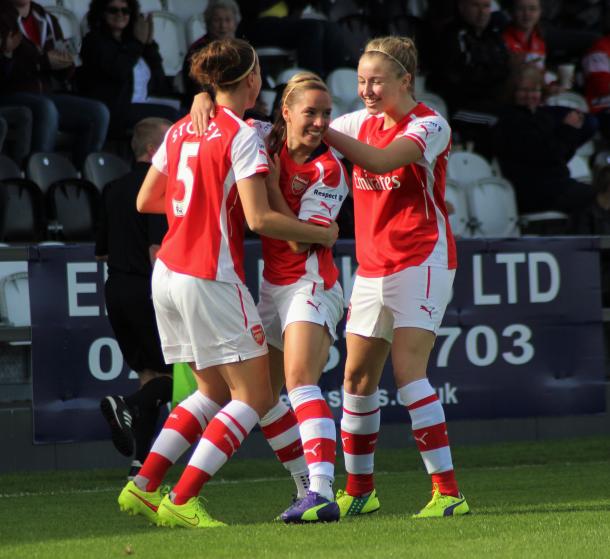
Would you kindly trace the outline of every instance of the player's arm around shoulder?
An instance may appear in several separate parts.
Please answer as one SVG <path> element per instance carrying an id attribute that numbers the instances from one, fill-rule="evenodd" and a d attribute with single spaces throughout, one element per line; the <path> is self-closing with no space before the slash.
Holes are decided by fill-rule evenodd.
<path id="1" fill-rule="evenodd" d="M 418 161 L 422 156 L 423 152 L 419 144 L 410 138 L 404 137 L 397 138 L 384 148 L 372 146 L 330 128 L 324 137 L 328 144 L 342 153 L 348 160 L 372 173 L 379 174 L 384 174 L 398 168 Z"/>
<path id="2" fill-rule="evenodd" d="M 338 226 L 334 223 L 334 227 L 328 228 L 319 227 L 302 222 L 294 218 L 275 211 L 270 207 L 263 176 L 258 174 L 237 180 L 237 186 L 248 226 L 253 232 L 281 240 L 291 240 L 306 243 L 315 243 L 330 247 L 336 241 L 338 234 Z"/>

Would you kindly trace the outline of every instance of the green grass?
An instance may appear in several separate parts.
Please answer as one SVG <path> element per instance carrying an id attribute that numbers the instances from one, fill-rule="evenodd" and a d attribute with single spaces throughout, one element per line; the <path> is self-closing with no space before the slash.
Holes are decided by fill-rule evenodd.
<path id="1" fill-rule="evenodd" d="M 453 454 L 459 481 L 474 513 L 466 517 L 417 521 L 410 518 L 429 498 L 429 484 L 414 447 L 403 451 L 379 451 L 376 462 L 377 484 L 383 509 L 377 514 L 331 525 L 287 526 L 269 521 L 288 504 L 293 485 L 275 460 L 232 460 L 205 489 L 209 512 L 230 524 L 228 528 L 205 530 L 162 529 L 148 525 L 145 520 L 120 514 L 115 500 L 122 485 L 122 471 L 88 471 L 0 475 L 0 558 L 107 558 L 132 556 L 144 558 L 293 558 L 420 558 L 524 557 L 597 558 L 610 557 L 610 438 L 575 441 L 490 445 L 482 447 L 456 447 Z M 339 475 L 336 487 L 341 487 L 345 477 Z"/>

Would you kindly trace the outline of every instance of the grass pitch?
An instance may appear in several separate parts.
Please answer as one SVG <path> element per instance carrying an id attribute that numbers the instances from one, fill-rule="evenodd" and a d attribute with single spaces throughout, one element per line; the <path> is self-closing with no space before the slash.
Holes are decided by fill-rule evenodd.
<path id="1" fill-rule="evenodd" d="M 146 558 L 321 558 L 450 558 L 497 557 L 610 558 L 610 438 L 576 441 L 489 445 L 482 447 L 455 447 L 453 451 L 458 480 L 474 514 L 465 517 L 415 521 L 409 516 L 423 506 L 429 497 L 429 483 L 414 447 L 401 451 L 378 451 L 376 462 L 378 491 L 382 506 L 379 513 L 330 525 L 287 526 L 270 521 L 288 504 L 294 486 L 277 461 L 233 459 L 204 491 L 212 515 L 230 524 L 227 528 L 207 530 L 162 529 L 150 525 L 141 517 L 132 518 L 118 512 L 116 499 L 123 484 L 124 471 L 89 471 L 0 475 L 0 558 L 50 558 L 54 559 L 135 557 Z M 336 487 L 342 487 L 344 476 L 338 476 Z"/>

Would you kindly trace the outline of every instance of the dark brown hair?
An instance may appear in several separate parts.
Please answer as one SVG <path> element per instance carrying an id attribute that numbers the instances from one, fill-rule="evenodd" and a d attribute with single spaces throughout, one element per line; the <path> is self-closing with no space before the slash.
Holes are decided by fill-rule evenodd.
<path id="1" fill-rule="evenodd" d="M 231 90 L 236 88 L 239 84 L 255 67 L 257 60 L 255 51 L 251 45 L 245 41 L 240 39 L 231 38 L 229 39 L 215 40 L 191 56 L 190 76 L 201 86 L 212 85 L 219 90 Z"/>

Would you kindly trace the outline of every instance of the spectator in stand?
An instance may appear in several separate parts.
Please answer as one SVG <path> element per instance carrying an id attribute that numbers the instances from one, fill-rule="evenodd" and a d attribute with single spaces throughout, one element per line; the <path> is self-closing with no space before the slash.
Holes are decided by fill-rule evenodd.
<path id="1" fill-rule="evenodd" d="M 105 285 L 105 297 L 109 320 L 125 360 L 131 369 L 137 373 L 140 385 L 138 390 L 124 398 L 117 395 L 104 397 L 101 401 L 101 410 L 110 427 L 113 442 L 120 453 L 129 457 L 135 452 L 128 478 L 133 480 L 149 452 L 161 410 L 172 398 L 172 367 L 164 362 L 151 295 L 152 265 L 167 229 L 167 218 L 163 215 L 138 213 L 136 207 L 136 199 L 141 185 L 151 165 L 152 157 L 163 141 L 165 135 L 172 122 L 157 118 L 146 118 L 135 125 L 131 145 L 136 162 L 132 171 L 104 187 L 95 250 L 96 258 L 108 262 L 108 278 Z"/>
<path id="2" fill-rule="evenodd" d="M 130 128 L 143 118 L 150 117 L 164 118 L 173 122 L 180 117 L 177 100 L 162 99 L 172 93 L 164 72 L 158 46 L 153 39 L 153 25 L 151 17 L 141 14 L 138 0 L 92 0 L 86 17 L 90 31 L 84 38 L 81 53 L 82 62 L 80 85 L 83 92 L 90 97 L 100 100 L 111 110 L 111 135 L 123 136 L 125 128 Z"/>
<path id="3" fill-rule="evenodd" d="M 335 68 L 343 66 L 356 66 L 358 56 L 358 52 L 351 52 L 348 39 L 341 28 L 334 22 L 316 18 L 302 18 L 303 11 L 310 2 L 302 0 L 287 0 L 279 2 L 275 0 L 242 0 L 240 4 L 243 13 L 248 15 L 242 21 L 237 32 L 237 36 L 245 36 L 254 47 L 263 46 L 277 46 L 283 48 L 296 50 L 298 66 L 312 71 L 323 77 Z"/>
<path id="4" fill-rule="evenodd" d="M 533 66 L 525 65 L 518 70 L 515 77 L 512 104 L 503 109 L 495 130 L 495 146 L 502 173 L 514 185 L 519 209 L 521 213 L 555 210 L 571 214 L 589 206 L 594 202 L 595 192 L 593 187 L 571 178 L 567 163 L 573 155 L 578 146 L 590 139 L 591 131 L 584 126 L 586 116 L 576 110 L 568 110 L 562 121 L 558 121 L 551 107 L 541 107 L 543 79 L 541 71 Z"/>
<path id="5" fill-rule="evenodd" d="M 491 127 L 497 120 L 497 113 L 506 90 L 509 74 L 509 60 L 497 16 L 492 14 L 492 0 L 457 0 L 458 16 L 449 23 L 439 36 L 437 57 L 425 86 L 440 94 L 445 100 L 453 116 L 452 127 L 459 135 L 459 140 L 466 142 L 473 141 L 478 152 L 488 155 L 491 137 Z"/>
<path id="6" fill-rule="evenodd" d="M 603 20 L 601 16 L 603 8 L 601 0 L 588 0 L 584 2 L 580 0 L 541 0 L 542 14 L 542 20 L 541 24 L 547 48 L 547 56 L 551 63 L 560 63 L 564 61 L 579 59 L 591 46 L 595 40 L 599 37 Z"/>
<path id="7" fill-rule="evenodd" d="M 74 134 L 73 159 L 77 166 L 81 165 L 89 152 L 101 150 L 106 137 L 110 113 L 101 103 L 69 94 L 72 88 L 71 79 L 75 70 L 74 55 L 69 52 L 58 21 L 41 6 L 29 0 L 5 0 L 1 10 L 8 12 L 10 41 L 3 41 L 3 77 L 0 95 L 0 105 L 19 105 L 28 107 L 33 115 L 32 151 L 54 151 L 58 129 Z M 16 37 L 15 30 L 10 21 L 15 21 L 21 38 Z"/>
<path id="8" fill-rule="evenodd" d="M 596 116 L 600 125 L 600 131 L 606 139 L 610 139 L 610 33 L 608 33 L 595 42 L 583 59 L 582 66 L 585 79 L 585 92 L 590 109 Z"/>
<path id="9" fill-rule="evenodd" d="M 31 110 L 25 106 L 13 105 L 4 105 L 0 100 L 0 152 L 6 153 L 21 167 L 24 163 L 31 150 L 31 142 L 33 119 Z M 0 10 L 0 98 L 13 64 L 12 53 L 22 40 L 22 36 L 18 28 L 16 19 L 10 10 Z"/>
<path id="10" fill-rule="evenodd" d="M 234 0 L 211 0 L 208 5 L 204 13 L 204 18 L 206 26 L 206 34 L 199 38 L 190 46 L 184 59 L 182 73 L 184 86 L 183 105 L 187 107 L 191 106 L 195 95 L 200 92 L 200 87 L 196 81 L 190 76 L 190 63 L 192 55 L 209 44 L 214 40 L 219 39 L 234 38 L 236 30 L 241 18 L 239 7 Z"/>
<path id="11" fill-rule="evenodd" d="M 516 66 L 523 64 L 533 64 L 541 70 L 545 70 L 546 52 L 546 46 L 539 23 L 542 12 L 539 0 L 513 0 L 511 13 L 513 21 L 504 29 L 503 38 L 512 62 Z"/>

